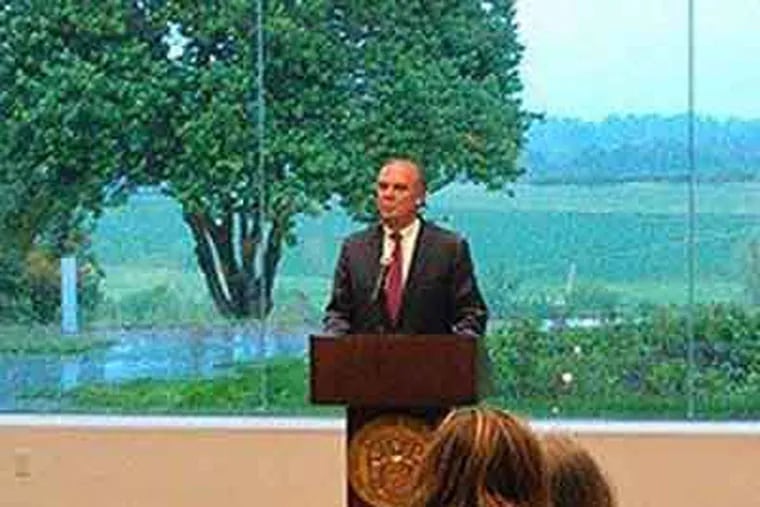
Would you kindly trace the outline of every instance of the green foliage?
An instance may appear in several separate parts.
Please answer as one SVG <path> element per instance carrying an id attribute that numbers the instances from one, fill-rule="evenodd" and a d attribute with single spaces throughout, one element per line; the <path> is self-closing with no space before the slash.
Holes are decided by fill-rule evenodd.
<path id="1" fill-rule="evenodd" d="M 97 10 L 77 1 L 14 3 L 0 13 L 4 49 L 0 63 L 0 82 L 9 83 L 0 97 L 4 123 L 0 131 L 0 160 L 4 184 L 13 185 L 23 204 L 14 208 L 20 250 L 26 252 L 49 230 L 56 250 L 71 250 L 71 237 L 92 216 L 134 184 L 157 184 L 178 201 L 194 239 L 197 258 L 213 300 L 223 315 L 244 318 L 271 311 L 271 291 L 284 245 L 294 242 L 294 217 L 326 208 L 334 194 L 355 215 L 366 216 L 371 206 L 371 183 L 380 161 L 391 155 L 408 154 L 423 162 L 434 190 L 462 177 L 497 188 L 518 176 L 516 161 L 531 116 L 521 108 L 518 69 L 522 49 L 518 43 L 512 1 L 483 6 L 464 1 L 447 3 L 375 1 L 369 2 L 267 2 L 263 19 L 264 69 L 256 68 L 257 30 L 250 2 L 102 2 Z M 263 118 L 264 138 L 257 137 L 256 119 Z M 266 111 L 257 109 L 256 95 L 264 95 Z M 257 71 L 263 71 L 265 90 L 258 90 Z"/>
<path id="2" fill-rule="evenodd" d="M 685 317 L 682 312 L 673 308 L 661 307 L 632 320 L 611 323 L 588 329 L 577 328 L 558 331 L 544 330 L 538 321 L 519 319 L 511 321 L 487 338 L 500 391 L 496 398 L 507 406 L 529 410 L 533 413 L 590 417 L 613 416 L 621 413 L 660 417 L 683 417 L 689 395 L 693 396 L 700 417 L 757 418 L 760 414 L 760 397 L 755 384 L 760 373 L 760 315 L 734 306 L 717 305 L 700 308 L 695 327 L 695 364 L 690 368 Z M 694 382 L 694 392 L 688 389 L 690 374 Z"/>
<path id="3" fill-rule="evenodd" d="M 76 254 L 83 266 L 79 277 L 80 299 L 90 309 L 98 300 L 99 272 L 88 251 L 88 233 L 103 205 L 116 200 L 122 190 L 124 169 L 134 163 L 135 155 L 127 140 L 140 105 L 139 96 L 146 59 L 139 46 L 119 39 L 129 19 L 116 11 L 121 2 L 103 1 L 96 10 L 80 2 L 66 0 L 61 2 L 13 2 L 0 9 L 0 40 L 4 41 L 0 55 L 0 186 L 4 204 L 0 210 L 0 230 L 4 247 L 17 260 L 8 275 L 21 290 L 5 297 L 20 300 L 34 319 L 49 322 L 56 318 L 60 288 L 56 261 L 62 255 Z"/>
<path id="4" fill-rule="evenodd" d="M 0 182 L 10 187 L 18 202 L 12 209 L 16 245 L 23 251 L 28 251 L 45 232 L 53 235 L 52 243 L 58 251 L 71 252 L 69 243 L 91 213 L 97 214 L 106 200 L 119 191 L 120 176 L 135 160 L 127 138 L 144 104 L 140 97 L 144 74 L 146 52 L 141 54 L 139 44 L 119 40 L 118 35 L 124 31 L 127 18 L 116 11 L 121 2 L 107 1 L 97 10 L 78 2 L 67 0 L 60 2 L 16 2 L 9 4 L 0 11 L 0 38 L 4 45 L 0 57 L 0 82 L 4 83 L 0 101 L 3 120 L 0 130 Z"/>
<path id="5" fill-rule="evenodd" d="M 60 259 L 47 249 L 35 248 L 26 256 L 24 269 L 21 274 L 24 285 L 28 292 L 33 317 L 37 322 L 50 323 L 60 318 L 61 282 Z M 93 312 L 101 301 L 102 295 L 100 288 L 102 273 L 91 258 L 83 257 L 78 262 L 76 279 L 78 300 L 80 309 L 84 312 Z"/>
<path id="6" fill-rule="evenodd" d="M 717 305 L 704 308 L 695 323 L 695 333 L 697 337 L 696 359 L 700 374 L 697 380 L 698 387 L 708 396 L 718 393 L 757 395 L 756 382 L 760 376 L 760 314 L 756 312 L 749 312 L 738 307 L 725 305 Z"/>
<path id="7" fill-rule="evenodd" d="M 0 242 L 0 321 L 51 323 L 59 318 L 61 286 L 60 259 L 47 247 L 32 247 L 25 255 L 11 242 Z M 77 286 L 78 299 L 81 310 L 85 312 L 93 312 L 101 300 L 102 295 L 100 284 L 103 274 L 82 246 L 78 248 L 85 253 L 78 259 Z M 0 226 L 0 235 L 4 228 Z"/>
<path id="8" fill-rule="evenodd" d="M 29 318 L 32 312 L 27 285 L 23 283 L 21 275 L 23 271 L 23 262 L 18 252 L 0 242 L 0 322 L 7 321 L 22 321 Z"/>
<path id="9" fill-rule="evenodd" d="M 168 181 L 167 191 L 181 204 L 186 222 L 192 231 L 199 263 L 217 307 L 225 315 L 245 317 L 271 311 L 271 291 L 285 243 L 294 243 L 294 217 L 326 208 L 333 194 L 354 215 L 366 216 L 372 206 L 370 187 L 380 161 L 395 153 L 415 156 L 426 165 L 432 188 L 438 188 L 462 176 L 497 187 L 517 176 L 516 159 L 530 116 L 520 108 L 517 70 L 521 49 L 517 43 L 510 1 L 487 10 L 465 1 L 424 7 L 418 2 L 364 2 L 347 4 L 316 1 L 292 3 L 269 2 L 263 19 L 265 112 L 253 100 L 259 93 L 255 67 L 256 33 L 248 2 L 239 1 L 220 4 L 178 3 L 145 16 L 156 28 L 172 22 L 183 40 L 175 62 L 168 63 L 167 75 L 181 100 L 172 102 L 168 113 L 172 151 L 147 181 Z M 257 138 L 256 119 L 264 119 L 265 138 Z M 264 260 L 259 271 L 254 260 L 259 255 Z"/>

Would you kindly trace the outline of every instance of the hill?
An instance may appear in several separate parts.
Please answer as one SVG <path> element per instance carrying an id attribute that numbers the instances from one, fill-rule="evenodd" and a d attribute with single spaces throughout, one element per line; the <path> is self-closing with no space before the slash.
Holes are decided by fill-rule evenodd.
<path id="1" fill-rule="evenodd" d="M 533 124 L 528 134 L 530 138 L 521 163 L 527 172 L 524 180 L 536 183 L 583 183 L 587 184 L 632 181 L 680 181 L 687 178 L 689 169 L 688 138 L 688 115 L 669 116 L 650 115 L 628 116 L 611 116 L 600 122 L 591 122 L 575 119 L 548 117 Z M 694 136 L 695 148 L 695 165 L 698 178 L 703 181 L 760 181 L 760 120 L 717 119 L 708 117 L 698 117 L 695 122 Z"/>

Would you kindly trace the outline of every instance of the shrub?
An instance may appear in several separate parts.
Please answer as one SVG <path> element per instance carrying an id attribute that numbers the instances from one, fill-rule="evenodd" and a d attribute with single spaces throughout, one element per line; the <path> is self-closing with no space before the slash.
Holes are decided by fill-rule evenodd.
<path id="1" fill-rule="evenodd" d="M 681 309 L 670 307 L 656 308 L 638 317 L 616 322 L 600 322 L 597 327 L 550 330 L 538 320 L 512 319 L 487 340 L 494 365 L 498 395 L 509 405 L 524 405 L 545 410 L 574 407 L 585 416 L 604 414 L 610 407 L 625 405 L 631 408 L 650 406 L 658 410 L 667 405 L 676 407 L 674 415 L 682 416 L 688 396 L 694 396 L 697 403 L 722 403 L 724 415 L 760 417 L 760 393 L 756 383 L 760 375 L 760 312 L 730 305 L 710 305 L 698 308 L 695 321 L 694 364 L 689 364 L 689 342 L 686 332 L 686 316 Z M 693 381 L 693 392 L 689 387 L 690 374 Z"/>
<path id="2" fill-rule="evenodd" d="M 27 254 L 23 273 L 21 277 L 27 288 L 33 316 L 38 321 L 42 323 L 51 323 L 60 318 L 61 290 L 61 282 L 60 259 L 47 249 L 37 248 Z M 80 309 L 84 311 L 93 311 L 102 299 L 100 288 L 102 273 L 91 258 L 84 256 L 78 261 L 77 280 L 77 290 Z"/>
<path id="3" fill-rule="evenodd" d="M 0 322 L 16 322 L 29 319 L 32 312 L 29 297 L 28 288 L 24 282 L 23 273 L 23 264 L 19 254 L 13 249 L 5 245 L 0 244 Z"/>

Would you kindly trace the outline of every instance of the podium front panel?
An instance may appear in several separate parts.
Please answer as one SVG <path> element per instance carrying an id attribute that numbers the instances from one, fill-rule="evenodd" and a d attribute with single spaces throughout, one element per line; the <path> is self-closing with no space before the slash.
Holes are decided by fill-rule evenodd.
<path id="1" fill-rule="evenodd" d="M 310 340 L 311 390 L 311 402 L 323 404 L 344 404 L 354 406 L 399 407 L 430 407 L 468 404 L 477 402 L 477 390 L 478 340 L 451 335 L 347 335 L 339 337 L 312 336 Z"/>

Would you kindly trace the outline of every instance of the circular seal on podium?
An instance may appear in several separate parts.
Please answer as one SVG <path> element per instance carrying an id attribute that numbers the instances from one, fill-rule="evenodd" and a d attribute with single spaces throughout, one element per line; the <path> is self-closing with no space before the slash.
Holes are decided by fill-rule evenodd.
<path id="1" fill-rule="evenodd" d="M 373 420 L 360 428 L 350 440 L 348 452 L 348 472 L 350 485 L 358 496 L 368 504 L 378 507 L 398 507 L 406 505 L 414 489 L 417 471 L 431 436 L 431 429 L 421 420 L 409 416 L 399 415 L 384 415 Z"/>

